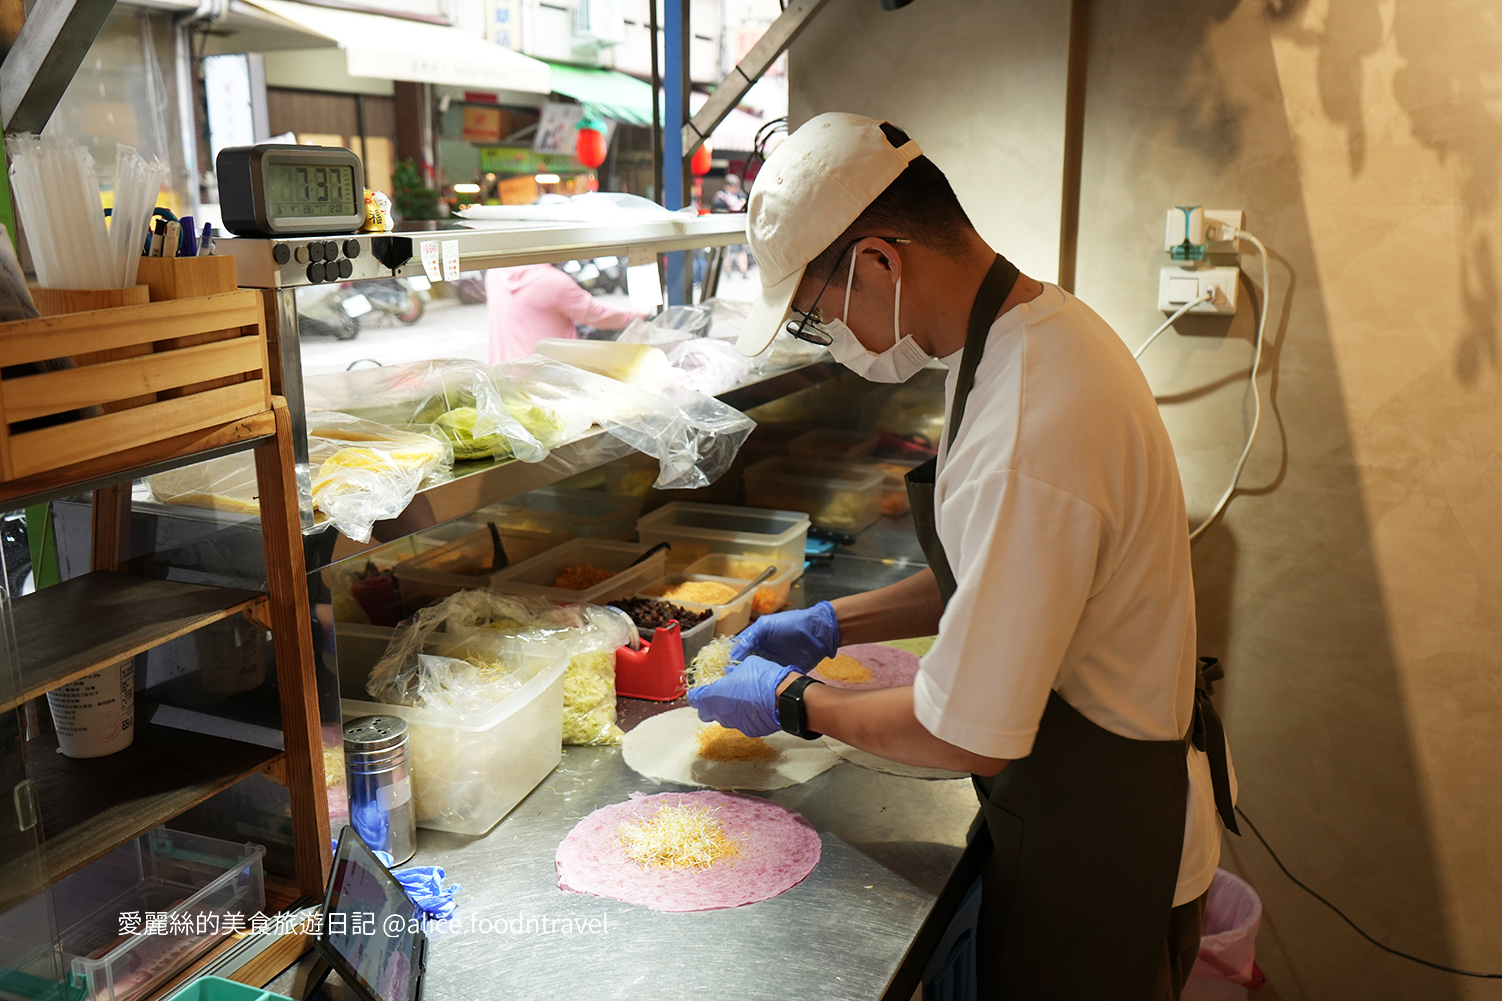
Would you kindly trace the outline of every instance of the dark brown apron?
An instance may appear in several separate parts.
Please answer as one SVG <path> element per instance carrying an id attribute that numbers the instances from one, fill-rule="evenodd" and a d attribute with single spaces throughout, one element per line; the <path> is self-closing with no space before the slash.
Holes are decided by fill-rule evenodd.
<path id="1" fill-rule="evenodd" d="M 1209 698 L 1210 682 L 1220 677 L 1214 660 L 1201 658 L 1191 732 L 1180 740 L 1146 741 L 1119 736 L 1091 722 L 1055 692 L 1050 694 L 1031 753 L 1010 763 L 996 777 L 973 776 L 992 849 L 984 868 L 977 940 L 979 997 L 1015 1001 L 1139 1001 L 1178 997 L 1179 986 L 1167 975 L 1170 921 L 1184 837 L 1188 788 L 1187 745 L 1190 740 L 1210 754 L 1217 807 L 1226 826 L 1235 832 L 1222 727 Z M 990 328 L 1019 276 L 1016 268 L 999 255 L 976 296 L 947 424 L 948 449 L 953 448 Z M 908 488 L 917 535 L 946 606 L 957 584 L 935 526 L 936 458 L 909 473 Z"/>

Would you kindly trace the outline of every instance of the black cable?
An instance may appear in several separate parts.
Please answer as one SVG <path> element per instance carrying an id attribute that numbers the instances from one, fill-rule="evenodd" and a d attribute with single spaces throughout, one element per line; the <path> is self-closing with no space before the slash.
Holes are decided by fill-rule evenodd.
<path id="1" fill-rule="evenodd" d="M 1388 946 L 1374 938 L 1331 902 L 1291 873 L 1250 818 L 1238 805 L 1234 810 L 1243 819 L 1278 867 L 1293 883 L 1330 909 L 1366 940 L 1383 951 L 1418 964 L 1455 975 L 1483 979 L 1502 979 L 1502 973 L 1480 972 L 1457 968 L 1427 960 Z"/>

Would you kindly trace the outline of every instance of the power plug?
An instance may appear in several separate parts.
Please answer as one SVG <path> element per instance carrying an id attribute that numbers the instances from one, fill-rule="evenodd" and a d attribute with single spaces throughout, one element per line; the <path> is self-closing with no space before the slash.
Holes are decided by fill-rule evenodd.
<path id="1" fill-rule="evenodd" d="M 1238 267 L 1221 266 L 1187 269 L 1173 264 L 1161 267 L 1158 295 L 1158 308 L 1165 313 L 1174 313 L 1186 304 L 1208 293 L 1210 297 L 1207 301 L 1198 303 L 1188 311 L 1194 314 L 1234 315 L 1237 310 L 1240 271 Z"/>

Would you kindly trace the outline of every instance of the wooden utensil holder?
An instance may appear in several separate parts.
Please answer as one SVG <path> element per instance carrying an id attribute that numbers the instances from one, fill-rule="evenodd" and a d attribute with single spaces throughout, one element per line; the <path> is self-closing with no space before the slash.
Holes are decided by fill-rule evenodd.
<path id="1" fill-rule="evenodd" d="M 0 477 L 11 480 L 59 469 L 72 464 L 227 423 L 270 409 L 271 398 L 262 302 L 259 292 L 248 290 L 167 301 L 139 303 L 0 324 L 0 368 L 69 357 L 75 368 L 0 378 Z M 61 302 L 90 302 L 101 291 L 140 297 L 132 290 L 40 290 L 51 306 Z M 94 414 L 46 427 L 12 430 L 17 422 L 87 411 Z"/>

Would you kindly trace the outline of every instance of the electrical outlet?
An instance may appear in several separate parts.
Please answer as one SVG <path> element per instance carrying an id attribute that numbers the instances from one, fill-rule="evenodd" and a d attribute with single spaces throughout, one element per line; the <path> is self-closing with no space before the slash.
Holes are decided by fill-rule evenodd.
<path id="1" fill-rule="evenodd" d="M 1220 210 L 1208 209 L 1203 212 L 1207 234 L 1213 236 L 1216 227 L 1229 227 L 1239 230 L 1245 227 L 1244 214 L 1241 210 Z M 1208 239 L 1207 255 L 1226 254 L 1240 255 L 1241 243 L 1239 239 L 1224 240 Z"/>
<path id="2" fill-rule="evenodd" d="M 1223 266 L 1188 269 L 1173 265 L 1161 267 L 1158 295 L 1159 309 L 1166 313 L 1175 312 L 1187 303 L 1208 292 L 1213 297 L 1192 307 L 1189 313 L 1232 315 L 1237 311 L 1240 269 L 1236 267 Z"/>

